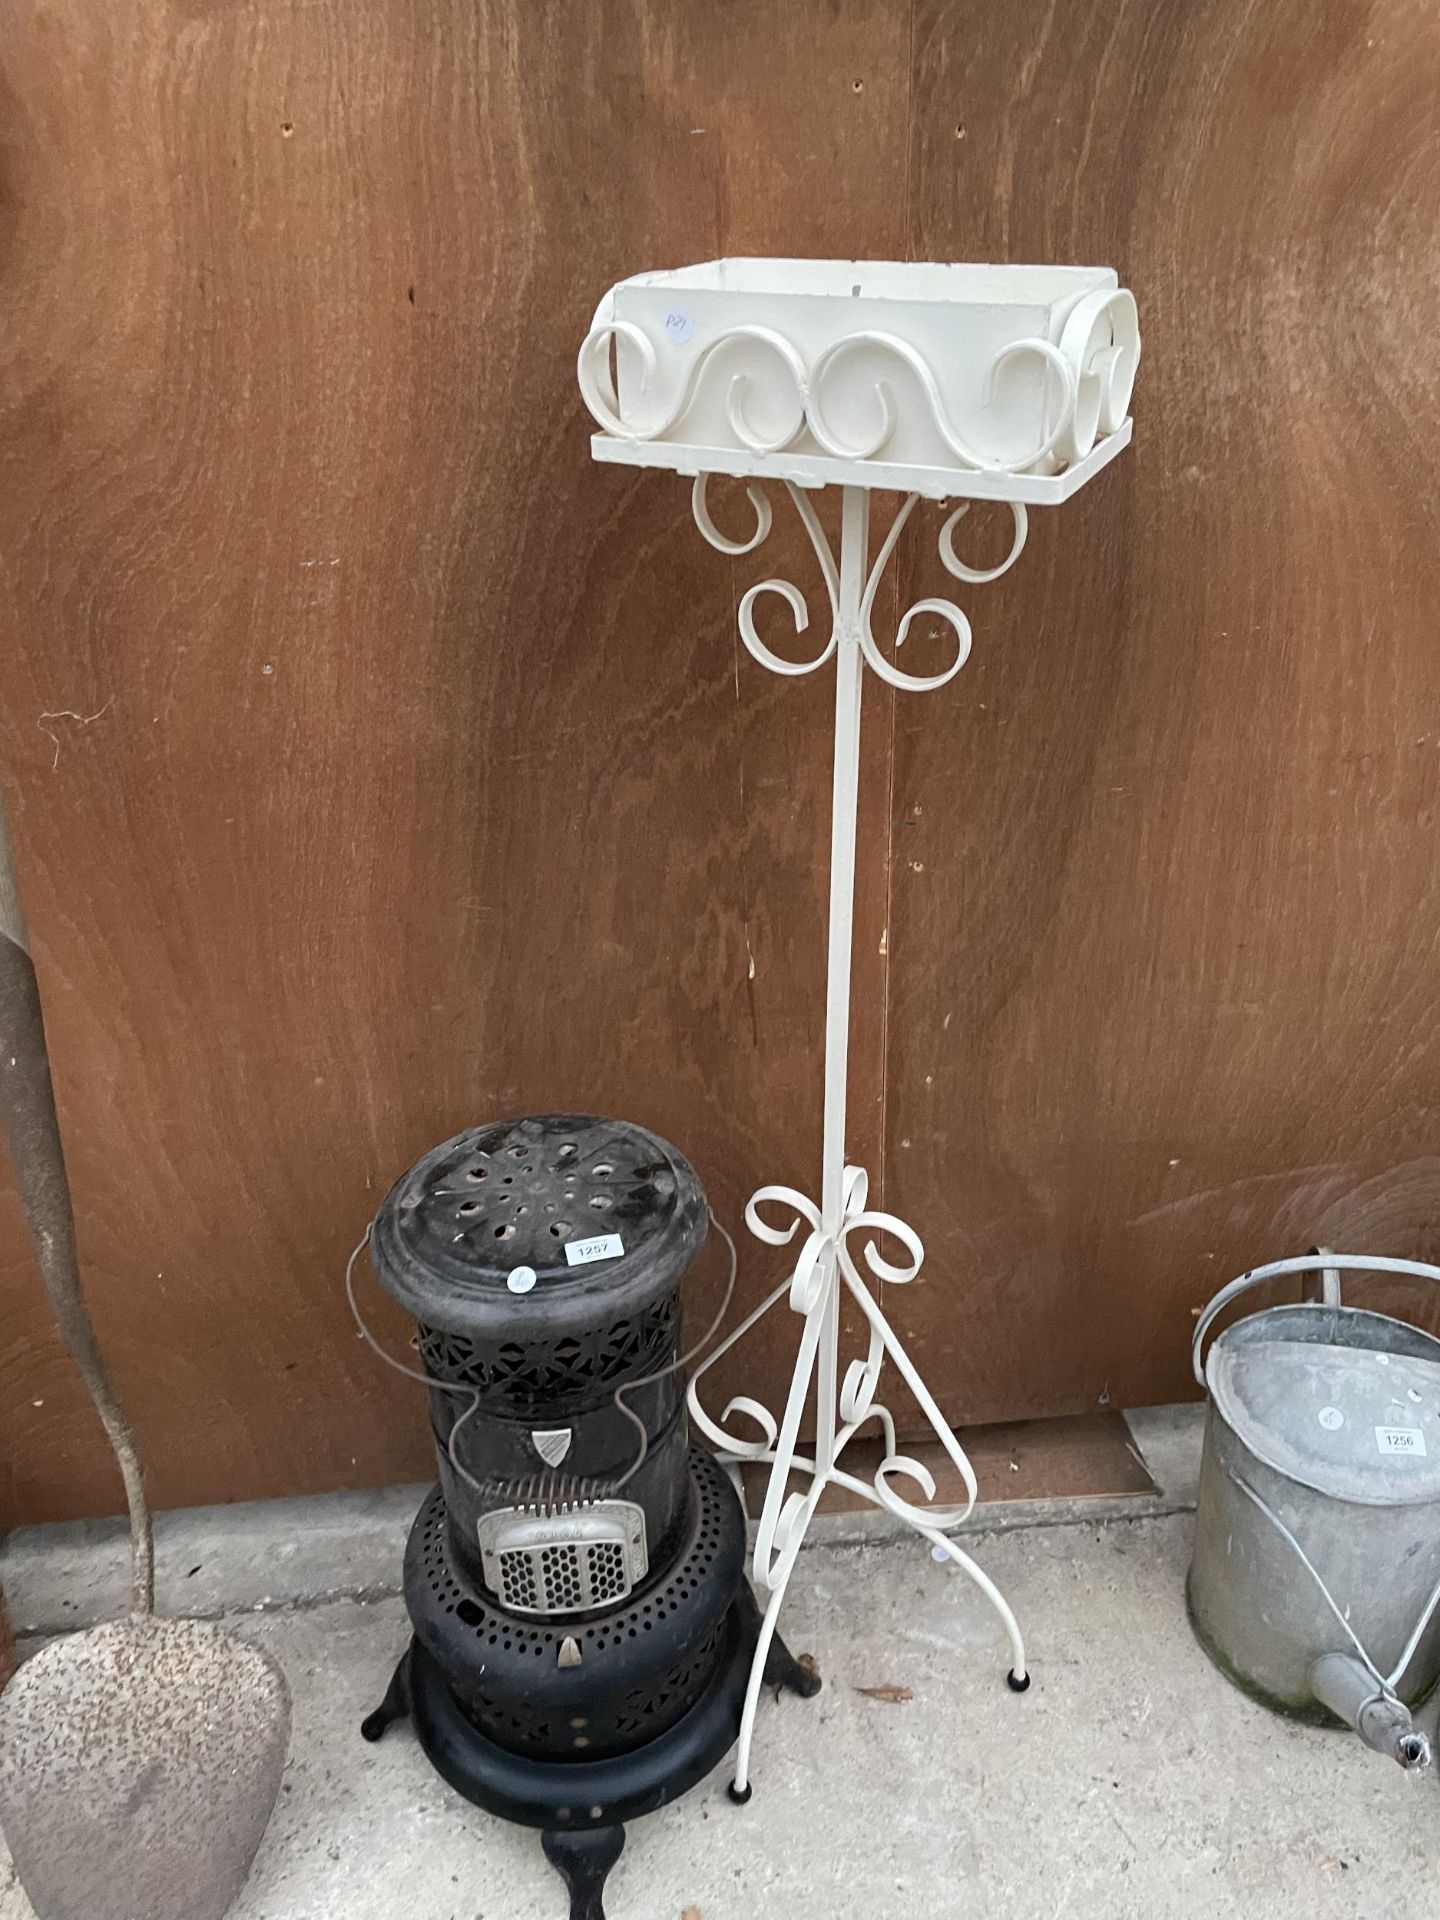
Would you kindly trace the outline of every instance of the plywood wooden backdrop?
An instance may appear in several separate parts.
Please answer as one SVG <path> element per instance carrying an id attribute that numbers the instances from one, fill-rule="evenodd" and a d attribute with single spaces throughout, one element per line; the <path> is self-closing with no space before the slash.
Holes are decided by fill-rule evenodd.
<path id="1" fill-rule="evenodd" d="M 638 1117 L 683 1143 L 731 1220 L 759 1179 L 815 1179 L 830 687 L 773 680 L 736 651 L 732 601 L 754 575 L 699 542 L 680 481 L 591 466 L 572 360 L 597 296 L 625 272 L 736 251 L 1113 263 L 1140 298 L 1146 338 L 1136 450 L 1064 511 L 1037 515 L 1023 564 L 968 598 L 977 648 L 961 679 L 936 696 L 867 695 L 852 1148 L 928 1242 L 926 1277 L 890 1303 L 953 1418 L 997 1420 L 1179 1393 L 1192 1306 L 1243 1264 L 1329 1238 L 1405 1254 L 1433 1250 L 1437 1220 L 1434 831 L 1440 771 L 1434 206 L 1440 17 L 1427 1 L 809 0 L 690 7 L 675 0 L 216 0 L 21 0 L 0 43 L 0 753 L 52 1031 L 89 1279 L 162 1504 L 371 1483 L 425 1471 L 421 1408 L 358 1347 L 338 1291 L 344 1258 L 388 1181 L 427 1145 L 476 1118 L 555 1105 Z M 113 1511 L 119 1491 L 46 1320 L 8 1187 L 0 1204 L 0 1494 L 9 1519 Z M 903 591 L 936 590 L 933 510 L 901 550 Z M 779 1328 L 730 1377 L 774 1389 L 789 1363 Z M 746 1295 L 774 1277 L 747 1249 Z M 802 557 L 778 529 L 770 571 Z"/>

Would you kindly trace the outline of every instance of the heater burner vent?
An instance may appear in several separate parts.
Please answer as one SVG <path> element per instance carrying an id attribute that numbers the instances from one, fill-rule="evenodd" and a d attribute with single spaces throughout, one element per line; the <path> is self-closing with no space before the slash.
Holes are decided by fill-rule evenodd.
<path id="1" fill-rule="evenodd" d="M 479 1522 L 478 1533 L 484 1581 L 503 1606 L 515 1613 L 554 1616 L 592 1611 L 624 1600 L 647 1572 L 645 1517 L 642 1507 L 620 1499 L 554 1508 L 508 1508 L 489 1512 Z"/>
<path id="2" fill-rule="evenodd" d="M 580 1646 L 587 1673 L 603 1665 L 594 1656 L 617 1653 L 635 1641 L 664 1641 L 672 1658 L 693 1642 L 696 1606 L 718 1594 L 719 1604 L 706 1620 L 707 1626 L 725 1611 L 726 1596 L 733 1596 L 745 1556 L 744 1516 L 722 1469 L 707 1451 L 692 1448 L 688 1457 L 693 1498 L 668 1576 L 658 1582 L 653 1578 L 621 1610 L 575 1628 L 521 1621 L 497 1608 L 491 1593 L 462 1585 L 447 1537 L 446 1507 L 440 1489 L 434 1489 L 417 1517 L 407 1552 L 406 1595 L 417 1630 L 463 1694 L 483 1684 L 488 1692 L 523 1697 L 535 1692 L 535 1674 L 553 1668 L 561 1642 L 571 1630 Z"/>
<path id="3" fill-rule="evenodd" d="M 734 1647 L 729 1633 L 747 1545 L 743 1512 L 723 1471 L 710 1453 L 695 1448 L 688 1454 L 690 1498 L 672 1558 L 616 1603 L 575 1620 L 529 1614 L 501 1589 L 469 1585 L 457 1562 L 444 1500 L 437 1488 L 418 1515 L 407 1554 L 406 1594 L 417 1635 L 443 1670 L 454 1696 L 474 1726 L 510 1752 L 538 1759 L 595 1759 L 635 1748 L 664 1733 L 694 1706 Z M 567 1639 L 580 1651 L 579 1664 L 560 1663 Z M 539 1595 L 542 1576 L 532 1569 Z"/>
<path id="4" fill-rule="evenodd" d="M 565 1410 L 612 1384 L 657 1371 L 672 1358 L 681 1327 L 679 1295 L 672 1291 L 643 1309 L 602 1326 L 554 1338 L 512 1338 L 495 1345 L 424 1324 L 419 1329 L 419 1349 L 427 1371 L 440 1383 L 477 1388 L 512 1407 L 529 1408 L 541 1402 L 548 1408 Z"/>

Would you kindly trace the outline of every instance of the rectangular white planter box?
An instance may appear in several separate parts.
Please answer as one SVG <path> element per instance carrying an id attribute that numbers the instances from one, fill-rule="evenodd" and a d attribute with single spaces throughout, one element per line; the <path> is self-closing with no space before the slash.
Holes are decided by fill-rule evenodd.
<path id="1" fill-rule="evenodd" d="M 1049 505 L 1065 499 L 1129 442 L 1128 403 L 1140 347 L 1134 300 L 1109 268 L 735 259 L 636 276 L 616 284 L 601 302 L 578 362 L 582 392 L 601 429 L 592 442 L 596 459 L 680 470 L 766 475 L 806 485 L 856 484 L 943 497 L 985 497 Z"/>

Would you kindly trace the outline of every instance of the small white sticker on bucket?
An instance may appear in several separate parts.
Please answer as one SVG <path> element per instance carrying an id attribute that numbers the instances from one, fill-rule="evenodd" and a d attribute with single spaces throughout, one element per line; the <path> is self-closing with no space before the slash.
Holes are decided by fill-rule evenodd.
<path id="1" fill-rule="evenodd" d="M 566 1243 L 564 1250 L 568 1265 L 573 1267 L 623 1255 L 624 1250 L 622 1238 L 617 1232 Z"/>
<path id="2" fill-rule="evenodd" d="M 1376 1426 L 1375 1433 L 1378 1450 L 1383 1455 L 1417 1456 L 1424 1457 L 1427 1451 L 1424 1432 L 1419 1429 Z"/>
<path id="3" fill-rule="evenodd" d="M 1329 1431 L 1339 1430 L 1344 1424 L 1344 1416 L 1341 1410 L 1332 1406 L 1328 1406 L 1321 1409 L 1317 1416 L 1320 1426 Z"/>

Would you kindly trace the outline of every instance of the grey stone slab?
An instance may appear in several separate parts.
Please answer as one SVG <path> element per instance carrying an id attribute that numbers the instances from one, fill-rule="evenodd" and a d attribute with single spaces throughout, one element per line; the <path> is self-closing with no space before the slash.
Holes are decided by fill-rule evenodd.
<path id="1" fill-rule="evenodd" d="M 1238 1695 L 1210 1666 L 1188 1632 L 1181 1595 L 1191 1521 L 1177 1514 L 1113 1525 L 1057 1524 L 991 1534 L 979 1557 L 1015 1605 L 1031 1641 L 1034 1687 L 1019 1698 L 1005 1688 L 1006 1648 L 993 1615 L 969 1581 L 909 1539 L 860 1549 L 821 1545 L 801 1556 L 786 1618 L 791 1645 L 817 1654 L 827 1685 L 817 1700 L 764 1704 L 749 1807 L 730 1806 L 723 1770 L 682 1802 L 637 1825 L 611 1884 L 610 1920 L 677 1920 L 691 1906 L 706 1920 L 1140 1920 L 1260 1920 L 1291 1911 L 1326 1920 L 1431 1909 L 1440 1861 L 1440 1800 L 1433 1775 L 1406 1777 L 1347 1735 L 1290 1726 Z M 372 1749 L 356 1733 L 406 1639 L 400 1603 L 341 1600 L 246 1617 L 240 1629 L 271 1647 L 288 1669 L 297 1705 L 293 1754 L 280 1806 L 237 1920 L 563 1920 L 564 1901 L 533 1836 L 467 1808 L 429 1769 L 403 1727 Z M 25 1900 L 0 1869 L 0 1920 L 30 1920 Z M 911 1688 L 911 1701 L 887 1705 L 857 1691 L 882 1684 Z M 363 1586 L 371 1563 L 367 1546 L 356 1568 L 338 1567 L 337 1585 Z"/>
<path id="2" fill-rule="evenodd" d="M 161 1611 L 196 1617 L 300 1605 L 341 1597 L 384 1597 L 398 1592 L 402 1546 L 426 1488 L 414 1486 L 169 1512 L 157 1519 L 157 1582 Z M 111 1520 L 14 1529 L 0 1541 L 0 1572 L 17 1632 L 34 1635 L 61 1631 L 119 1615 L 128 1603 L 128 1553 L 123 1522 Z M 1203 1413 L 1199 1405 L 1141 1410 L 1127 1415 L 1137 1445 L 1161 1493 L 1113 1499 L 1010 1501 L 981 1500 L 963 1530 L 972 1534 L 1153 1516 L 1193 1507 Z M 814 1539 L 825 1544 L 877 1544 L 901 1535 L 900 1522 L 883 1510 L 823 1515 L 815 1524 Z"/>
<path id="3" fill-rule="evenodd" d="M 427 1489 L 416 1486 L 164 1512 L 156 1520 L 157 1604 L 162 1613 L 207 1618 L 255 1609 L 312 1604 L 327 1598 L 394 1594 L 399 1588 L 401 1556 L 408 1528 Z M 119 1519 L 12 1529 L 0 1543 L 0 1574 L 17 1634 L 50 1634 L 120 1615 L 129 1603 L 129 1551 L 125 1523 Z"/>

